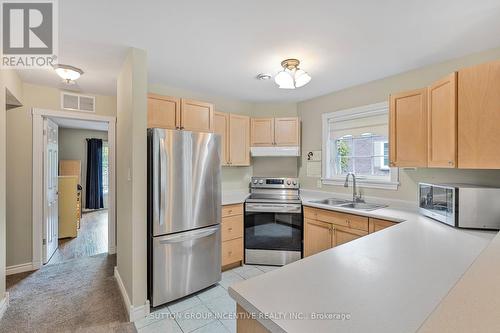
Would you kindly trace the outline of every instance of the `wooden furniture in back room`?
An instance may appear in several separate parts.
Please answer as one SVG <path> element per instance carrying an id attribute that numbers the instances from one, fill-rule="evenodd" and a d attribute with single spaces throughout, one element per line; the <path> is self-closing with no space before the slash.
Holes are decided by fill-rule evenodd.
<path id="1" fill-rule="evenodd" d="M 77 210 L 78 202 L 78 178 L 75 176 L 58 176 L 59 188 L 58 206 L 59 218 L 58 224 L 59 238 L 73 238 L 77 236 L 79 213 Z"/>
<path id="2" fill-rule="evenodd" d="M 81 160 L 59 160 L 59 176 L 76 176 L 78 179 L 79 188 L 77 190 L 77 204 L 76 208 L 77 214 L 77 227 L 79 230 L 81 221 L 82 211 L 82 194 L 81 185 L 82 187 L 81 180 Z"/>

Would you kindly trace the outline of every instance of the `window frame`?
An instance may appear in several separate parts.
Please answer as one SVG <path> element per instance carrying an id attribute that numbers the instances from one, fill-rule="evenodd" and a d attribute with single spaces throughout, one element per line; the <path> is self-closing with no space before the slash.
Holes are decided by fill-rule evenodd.
<path id="1" fill-rule="evenodd" d="M 343 121 L 367 117 L 385 115 L 389 116 L 389 106 L 388 102 L 383 102 L 342 110 L 322 114 L 322 176 L 321 181 L 323 185 L 343 186 L 345 181 L 345 176 L 338 175 L 327 177 L 328 162 L 331 161 L 330 150 L 328 149 L 329 129 L 329 122 L 332 120 Z M 390 180 L 384 180 L 363 176 L 357 176 L 356 179 L 359 186 L 367 188 L 385 189 L 392 190 L 397 190 L 399 186 L 399 169 L 391 166 L 390 171 Z M 389 137 L 389 132 L 387 136 Z"/>

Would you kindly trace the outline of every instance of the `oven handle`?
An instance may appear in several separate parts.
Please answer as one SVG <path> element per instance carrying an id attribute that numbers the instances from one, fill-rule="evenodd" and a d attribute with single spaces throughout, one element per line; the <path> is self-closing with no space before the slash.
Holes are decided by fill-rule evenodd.
<path id="1" fill-rule="evenodd" d="M 246 212 L 259 212 L 282 213 L 292 213 L 301 214 L 301 204 L 266 204 L 250 203 L 246 203 L 246 209 L 245 207 Z"/>

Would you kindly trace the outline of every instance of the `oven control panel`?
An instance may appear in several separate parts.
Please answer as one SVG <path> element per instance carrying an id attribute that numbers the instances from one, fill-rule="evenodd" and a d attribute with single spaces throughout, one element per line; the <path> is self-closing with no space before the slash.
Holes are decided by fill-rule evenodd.
<path id="1" fill-rule="evenodd" d="M 265 177 L 252 177 L 251 182 L 251 188 L 281 188 L 299 189 L 299 183 L 297 178 L 281 178 L 271 177 L 273 178 Z"/>

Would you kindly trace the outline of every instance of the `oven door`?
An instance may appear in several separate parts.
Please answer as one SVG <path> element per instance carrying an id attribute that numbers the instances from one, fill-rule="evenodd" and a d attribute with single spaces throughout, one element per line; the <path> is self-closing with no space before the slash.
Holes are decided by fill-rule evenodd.
<path id="1" fill-rule="evenodd" d="M 245 208 L 245 263 L 250 264 L 273 265 L 283 265 L 301 258 L 302 249 L 303 229 L 302 209 L 300 204 L 255 203 L 246 203 Z"/>

